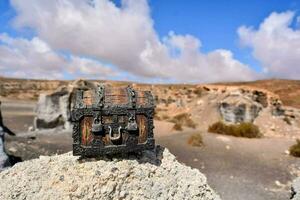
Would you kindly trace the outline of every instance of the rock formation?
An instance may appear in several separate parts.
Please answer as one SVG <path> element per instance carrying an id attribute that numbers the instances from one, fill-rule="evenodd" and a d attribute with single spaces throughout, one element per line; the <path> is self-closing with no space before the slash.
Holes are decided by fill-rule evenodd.
<path id="1" fill-rule="evenodd" d="M 300 200 L 300 178 L 298 178 L 294 180 L 292 184 L 291 191 L 291 199 L 294 200 Z"/>
<path id="2" fill-rule="evenodd" d="M 220 102 L 219 110 L 223 120 L 226 122 L 230 123 L 249 122 L 253 122 L 255 118 L 256 118 L 263 107 L 264 106 L 253 99 L 257 97 L 246 95 L 242 90 L 238 90 L 232 92 Z"/>
<path id="3" fill-rule="evenodd" d="M 0 171 L 9 165 L 8 160 L 8 156 L 5 151 L 4 146 L 4 132 L 1 126 L 0 127 Z"/>
<path id="4" fill-rule="evenodd" d="M 38 159 L 23 162 L 18 164 L 11 168 L 0 173 L 0 199 L 71 199 L 175 199 L 201 199 L 205 200 L 220 199 L 208 185 L 206 181 L 206 177 L 197 170 L 186 166 L 179 163 L 174 156 L 166 149 L 157 147 L 155 151 L 145 151 L 138 155 L 129 155 L 127 159 L 119 157 L 112 158 L 104 157 L 98 160 L 94 159 L 81 160 L 70 153 L 49 157 L 43 156 Z"/>
<path id="5" fill-rule="evenodd" d="M 9 157 L 6 152 L 5 149 L 4 145 L 5 133 L 7 133 L 11 135 L 15 135 L 12 131 L 5 126 L 4 127 L 3 120 L 1 110 L 1 101 L 0 104 L 0 171 L 1 171 L 6 167 L 12 166 L 11 165 L 9 158 Z"/>
<path id="6" fill-rule="evenodd" d="M 69 121 L 70 115 L 70 110 L 72 105 L 72 101 L 73 95 L 78 88 L 84 88 L 88 87 L 89 88 L 94 87 L 94 84 L 87 81 L 79 80 L 72 83 L 67 86 L 63 86 L 59 87 L 56 91 L 50 94 L 40 94 L 37 105 L 36 110 L 37 115 L 34 121 L 34 130 L 44 129 L 48 129 L 60 127 L 64 129 L 70 129 L 71 125 Z"/>

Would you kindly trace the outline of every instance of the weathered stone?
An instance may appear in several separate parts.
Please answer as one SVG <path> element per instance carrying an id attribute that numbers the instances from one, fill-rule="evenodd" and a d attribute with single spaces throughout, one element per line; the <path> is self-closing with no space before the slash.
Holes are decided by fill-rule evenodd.
<path id="1" fill-rule="evenodd" d="M 5 151 L 4 146 L 4 132 L 1 126 L 0 127 L 0 171 L 2 170 L 9 165 L 8 161 L 8 157 Z"/>
<path id="2" fill-rule="evenodd" d="M 292 184 L 291 191 L 291 199 L 294 200 L 300 200 L 300 178 L 298 178 L 294 180 Z"/>
<path id="3" fill-rule="evenodd" d="M 252 93 L 253 95 L 252 99 L 257 102 L 260 103 L 263 107 L 267 107 L 268 105 L 268 97 L 266 93 L 261 91 L 255 90 Z"/>
<path id="4" fill-rule="evenodd" d="M 70 94 L 67 92 L 56 92 L 56 93 L 48 95 L 44 94 L 41 94 L 38 101 L 36 110 L 37 116 L 35 120 L 35 125 L 36 129 L 53 128 L 57 127 L 62 126 L 66 129 L 69 119 L 69 108 L 68 110 L 69 102 L 69 98 Z"/>
<path id="5" fill-rule="evenodd" d="M 187 199 L 189 200 L 198 199 L 206 200 L 221 199 L 208 185 L 205 176 L 196 169 L 192 169 L 178 162 L 175 157 L 166 149 L 158 148 L 153 152 L 145 151 L 138 155 L 131 155 L 129 159 L 103 157 L 99 160 L 94 159 L 80 160 L 70 153 L 49 157 L 42 156 L 38 159 L 22 162 L 5 171 L 0 174 L 0 199 L 61 199 L 156 199 Z M 64 177 L 62 182 L 61 180 L 62 175 Z"/>
<path id="6" fill-rule="evenodd" d="M 5 133 L 7 133 L 11 135 L 15 135 L 14 133 L 3 124 L 3 119 L 1 109 L 1 101 L 0 104 L 0 171 L 1 171 L 5 168 L 11 166 L 11 164 L 9 160 L 9 157 L 6 152 L 5 149 L 4 143 L 5 139 Z"/>
<path id="7" fill-rule="evenodd" d="M 271 109 L 272 115 L 277 116 L 283 116 L 285 113 L 285 111 L 282 106 L 282 102 L 278 99 L 271 99 L 271 107 L 272 105 Z"/>
<path id="8" fill-rule="evenodd" d="M 246 95 L 242 94 L 244 92 L 242 91 L 236 91 L 232 92 L 220 102 L 219 106 L 219 110 L 222 117 L 225 122 L 232 123 L 249 122 L 253 122 L 254 120 L 258 115 L 262 108 L 262 105 Z"/>
<path id="9" fill-rule="evenodd" d="M 72 104 L 72 99 L 75 92 L 78 88 L 93 88 L 94 86 L 92 82 L 81 80 L 77 80 L 67 86 L 62 86 L 57 89 L 54 93 L 50 94 L 40 94 L 36 109 L 37 116 L 34 120 L 34 130 L 39 129 L 48 129 L 60 127 L 64 129 L 71 129 L 70 116 L 70 111 Z"/>

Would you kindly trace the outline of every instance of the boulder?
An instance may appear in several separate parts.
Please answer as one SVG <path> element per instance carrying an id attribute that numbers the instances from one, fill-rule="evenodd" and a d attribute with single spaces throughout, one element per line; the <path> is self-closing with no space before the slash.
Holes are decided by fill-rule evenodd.
<path id="1" fill-rule="evenodd" d="M 5 133 L 12 135 L 15 135 L 11 130 L 4 125 L 3 120 L 1 109 L 1 100 L 0 103 L 0 171 L 1 171 L 5 168 L 11 166 L 13 163 L 10 162 L 10 156 L 6 153 L 5 148 L 5 142 L 4 144 L 5 138 Z"/>
<path id="2" fill-rule="evenodd" d="M 71 129 L 70 116 L 70 110 L 72 106 L 72 99 L 74 94 L 77 89 L 82 88 L 91 88 L 95 86 L 92 82 L 81 80 L 77 80 L 67 86 L 63 86 L 59 87 L 56 91 L 50 94 L 41 94 L 39 97 L 36 109 L 37 116 L 34 120 L 34 126 L 33 130 L 46 129 L 51 129 L 55 128 L 60 127 L 67 130 Z"/>
<path id="3" fill-rule="evenodd" d="M 243 94 L 243 91 L 238 90 L 232 92 L 223 99 L 219 104 L 219 111 L 223 120 L 228 123 L 252 122 L 254 121 L 254 120 L 258 115 L 261 110 L 262 110 L 263 106 L 252 98 L 252 96 L 250 96 Z"/>
<path id="4" fill-rule="evenodd" d="M 2 171 L 5 167 L 9 166 L 9 161 L 8 156 L 5 151 L 4 146 L 4 132 L 1 126 L 0 127 L 0 171 Z"/>
<path id="5" fill-rule="evenodd" d="M 70 153 L 48 157 L 49 156 L 43 156 L 38 159 L 23 162 L 17 164 L 13 167 L 0 173 L 0 199 L 62 199 L 137 199 L 186 199 L 190 200 L 194 199 L 211 200 L 220 198 L 210 187 L 207 183 L 206 178 L 200 171 L 191 168 L 179 163 L 174 156 L 166 149 L 157 147 L 155 151 L 145 151 L 137 155 L 127 155 L 126 159 L 124 157 L 103 157 L 96 159 L 82 159 L 75 157 Z"/>
<path id="6" fill-rule="evenodd" d="M 300 178 L 298 178 L 294 180 L 292 184 L 291 191 L 291 199 L 294 200 L 300 200 Z"/>

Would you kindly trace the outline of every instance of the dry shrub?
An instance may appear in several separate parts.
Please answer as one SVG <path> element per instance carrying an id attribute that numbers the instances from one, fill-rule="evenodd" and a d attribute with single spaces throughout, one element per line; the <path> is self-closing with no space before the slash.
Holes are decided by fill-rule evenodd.
<path id="1" fill-rule="evenodd" d="M 300 141 L 298 138 L 296 141 L 296 144 L 292 145 L 289 149 L 290 153 L 290 155 L 297 157 L 300 157 Z"/>
<path id="2" fill-rule="evenodd" d="M 157 108 L 154 112 L 154 119 L 157 120 L 161 120 L 161 118 L 158 113 L 159 113 L 160 110 L 158 109 Z"/>
<path id="3" fill-rule="evenodd" d="M 182 113 L 180 114 L 179 114 L 173 117 L 173 118 L 169 121 L 174 123 L 176 124 L 180 124 L 182 126 L 186 126 L 192 128 L 196 128 L 197 125 L 196 124 L 191 118 L 190 114 L 186 113 Z"/>
<path id="4" fill-rule="evenodd" d="M 258 127 L 252 123 L 246 123 L 244 122 L 239 124 L 231 125 L 224 124 L 223 122 L 217 122 L 208 127 L 208 132 L 222 134 L 227 135 L 231 135 L 237 137 L 255 138 L 259 138 L 263 136 L 262 135 L 260 132 Z"/>
<path id="5" fill-rule="evenodd" d="M 199 147 L 203 145 L 203 139 L 201 134 L 199 133 L 195 133 L 191 135 L 188 140 L 187 143 L 192 146 L 196 146 Z"/>
<path id="6" fill-rule="evenodd" d="M 283 122 L 284 120 L 288 125 L 292 125 L 292 124 L 291 120 L 287 117 L 286 116 L 283 118 Z"/>
<path id="7" fill-rule="evenodd" d="M 199 97 L 203 96 L 202 95 L 202 91 L 203 92 L 202 88 L 198 88 L 200 87 L 196 88 L 194 91 L 194 95 L 195 94 Z"/>
<path id="8" fill-rule="evenodd" d="M 169 116 L 167 114 L 163 114 L 161 117 L 162 120 L 169 120 Z"/>
<path id="9" fill-rule="evenodd" d="M 183 129 L 181 124 L 175 123 L 173 127 L 173 130 L 180 131 L 184 130 Z"/>
<path id="10" fill-rule="evenodd" d="M 154 119 L 160 121 L 161 119 L 161 117 L 159 115 L 155 114 L 154 117 Z"/>

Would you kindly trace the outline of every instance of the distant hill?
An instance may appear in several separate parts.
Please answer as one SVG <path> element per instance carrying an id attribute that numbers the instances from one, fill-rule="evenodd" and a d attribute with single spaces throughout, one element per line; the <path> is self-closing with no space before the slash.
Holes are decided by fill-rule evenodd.
<path id="1" fill-rule="evenodd" d="M 34 80 L 26 79 L 6 78 L 0 76 L 0 96 L 11 99 L 10 98 L 30 100 L 36 100 L 39 94 L 43 92 L 51 92 L 61 86 L 66 85 L 70 82 L 69 81 L 49 80 Z M 293 107 L 300 108 L 300 80 L 290 80 L 273 79 L 269 80 L 262 80 L 250 82 L 239 82 L 221 83 L 211 84 L 213 85 L 236 86 L 247 86 L 261 88 L 269 91 L 278 95 L 282 101 L 284 105 Z M 156 87 L 160 87 L 163 89 L 169 89 L 172 85 L 172 89 L 185 88 L 189 88 L 199 86 L 196 84 L 156 84 Z M 110 83 L 114 85 L 126 85 L 130 82 L 100 80 L 100 82 Z M 148 86 L 151 84 L 142 84 L 136 83 L 137 85 L 144 86 Z"/>
<path id="2" fill-rule="evenodd" d="M 270 80 L 262 80 L 250 82 L 243 82 L 223 83 L 218 83 L 218 85 L 241 86 L 253 86 L 259 88 L 265 89 L 278 95 L 282 101 L 284 105 L 293 107 L 300 108 L 300 80 L 290 80 L 276 79 L 272 79 Z"/>

